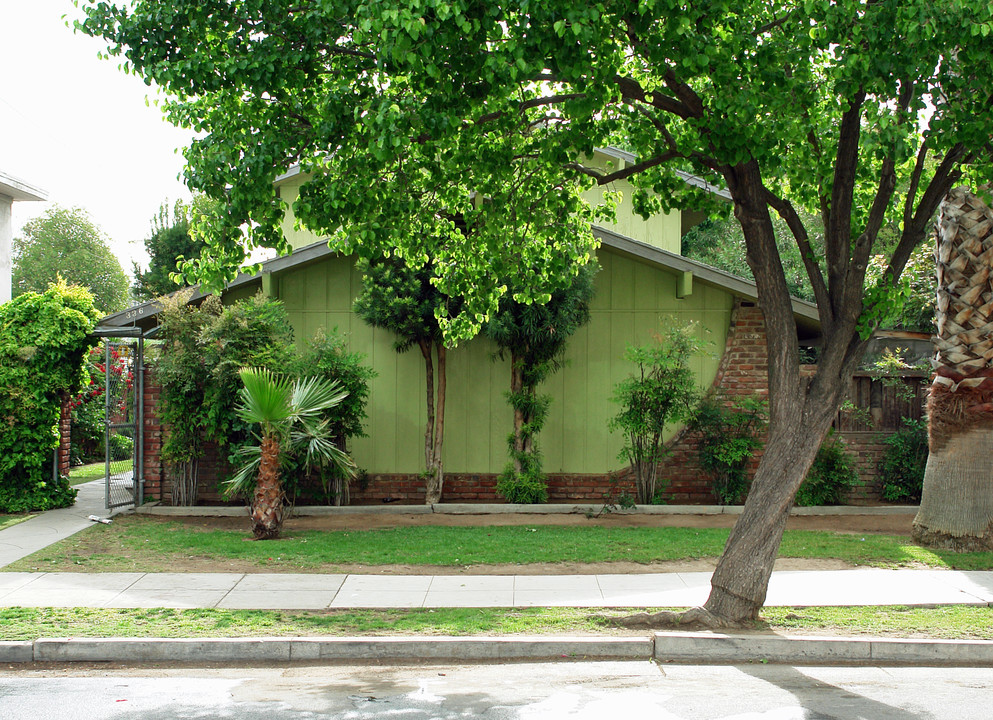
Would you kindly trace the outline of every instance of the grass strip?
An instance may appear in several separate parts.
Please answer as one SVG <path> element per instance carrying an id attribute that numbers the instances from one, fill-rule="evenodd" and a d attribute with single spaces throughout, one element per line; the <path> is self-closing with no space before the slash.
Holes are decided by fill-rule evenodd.
<path id="1" fill-rule="evenodd" d="M 103 479 L 106 475 L 106 464 L 104 460 L 71 468 L 69 474 L 70 485 L 75 486 L 98 479 Z"/>
<path id="2" fill-rule="evenodd" d="M 3 569 L 11 571 L 169 571 L 178 560 L 194 558 L 218 562 L 241 561 L 265 571 L 297 571 L 332 572 L 342 564 L 445 566 L 452 567 L 502 564 L 635 562 L 644 563 L 720 557 L 729 532 L 726 528 L 623 528 L 559 526 L 510 526 L 464 527 L 422 526 L 355 531 L 288 531 L 279 541 L 251 542 L 243 531 L 208 530 L 186 523 L 136 516 L 117 517 L 114 524 L 92 527 Z M 993 570 L 993 552 L 958 553 L 917 547 L 906 537 L 887 535 L 859 535 L 814 531 L 787 531 L 778 556 L 786 558 L 835 559 L 858 565 L 882 567 L 918 566 L 970 570 Z"/>
<path id="3" fill-rule="evenodd" d="M 22 514 L 0 514 L 0 530 L 7 528 L 34 517 L 34 514 L 26 513 Z"/>
<path id="4" fill-rule="evenodd" d="M 0 641 L 31 640 L 46 637 L 123 637 L 146 638 L 192 637 L 274 637 L 430 635 L 472 636 L 481 635 L 627 635 L 643 633 L 617 630 L 604 619 L 637 612 L 623 609 L 593 610 L 578 608 L 456 608 L 385 610 L 338 610 L 317 612 L 193 609 L 0 608 Z M 993 639 L 993 611 L 986 607 L 953 606 L 930 608 L 894 606 L 874 607 L 764 608 L 761 619 L 746 630 L 799 634 L 950 639 Z"/>

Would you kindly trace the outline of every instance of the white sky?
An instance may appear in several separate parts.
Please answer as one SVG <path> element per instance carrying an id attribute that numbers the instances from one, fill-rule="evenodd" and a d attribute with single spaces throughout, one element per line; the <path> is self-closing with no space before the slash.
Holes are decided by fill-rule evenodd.
<path id="1" fill-rule="evenodd" d="M 83 14 L 70 0 L 0 0 L 0 170 L 48 192 L 49 202 L 14 202 L 13 231 L 16 238 L 25 222 L 42 213 L 53 204 L 84 208 L 106 235 L 124 270 L 130 274 L 132 260 L 147 264 L 142 241 L 149 233 L 149 224 L 163 200 L 189 199 L 189 192 L 178 178 L 185 164 L 181 152 L 193 135 L 169 124 L 155 105 L 156 90 L 118 69 L 118 59 L 100 60 L 96 54 L 107 47 L 100 41 L 73 32 L 70 22 Z"/>

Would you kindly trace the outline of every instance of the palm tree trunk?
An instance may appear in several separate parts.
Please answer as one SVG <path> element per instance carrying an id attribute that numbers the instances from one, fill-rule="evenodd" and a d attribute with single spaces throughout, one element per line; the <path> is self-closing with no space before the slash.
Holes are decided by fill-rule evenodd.
<path id="1" fill-rule="evenodd" d="M 938 283 L 935 376 L 928 398 L 929 448 L 921 505 L 914 523 L 914 540 L 923 544 L 960 550 L 993 549 L 993 354 L 993 210 L 965 187 L 954 188 L 943 201 L 938 221 L 936 267 Z"/>
<path id="2" fill-rule="evenodd" d="M 274 433 L 267 433 L 262 437 L 259 473 L 252 503 L 251 517 L 254 537 L 259 540 L 278 538 L 283 523 L 284 497 L 280 476 L 280 450 L 278 436 Z"/>

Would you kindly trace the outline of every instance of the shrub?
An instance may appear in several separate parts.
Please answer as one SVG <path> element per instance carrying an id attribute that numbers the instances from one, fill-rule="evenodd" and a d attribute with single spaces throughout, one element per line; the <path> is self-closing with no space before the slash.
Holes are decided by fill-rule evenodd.
<path id="1" fill-rule="evenodd" d="M 70 457 L 72 465 L 78 465 L 104 458 L 105 406 L 103 395 L 105 390 L 104 353 L 100 347 L 90 349 L 86 363 L 86 370 L 89 378 L 87 385 L 70 400 L 71 415 L 70 438 Z"/>
<path id="2" fill-rule="evenodd" d="M 267 298 L 260 293 L 222 308 L 218 316 L 204 325 L 199 338 L 204 368 L 210 375 L 204 391 L 206 438 L 215 441 L 220 445 L 234 448 L 246 442 L 251 434 L 250 424 L 239 418 L 236 409 L 238 397 L 242 384 L 239 372 L 244 367 L 267 369 L 281 374 L 294 362 L 293 330 L 281 301 Z"/>
<path id="3" fill-rule="evenodd" d="M 335 329 L 328 335 L 320 331 L 306 343 L 306 349 L 299 359 L 294 372 L 297 377 L 315 376 L 336 382 L 347 394 L 338 404 L 324 412 L 323 417 L 328 423 L 330 436 L 339 450 L 348 452 L 348 441 L 354 437 L 366 437 L 362 422 L 367 418 L 366 410 L 369 394 L 369 383 L 377 374 L 365 364 L 363 354 L 348 352 L 345 340 Z M 325 499 L 332 505 L 347 505 L 349 501 L 349 476 L 333 464 L 319 466 L 318 473 Z M 300 489 L 297 479 L 306 477 L 304 458 L 291 458 L 292 468 L 285 473 L 284 488 L 292 500 Z"/>
<path id="4" fill-rule="evenodd" d="M 160 339 L 154 359 L 154 375 L 161 388 L 157 410 L 164 429 L 161 456 L 172 482 L 172 501 L 174 505 L 189 506 L 196 504 L 199 481 L 199 465 L 205 433 L 207 414 L 205 394 L 211 375 L 204 361 L 201 340 L 204 329 L 220 315 L 222 309 L 219 299 L 209 295 L 198 307 L 186 304 L 192 291 L 184 291 L 159 300 L 162 306 L 159 313 Z"/>
<path id="5" fill-rule="evenodd" d="M 610 423 L 611 430 L 621 430 L 625 436 L 625 445 L 618 457 L 630 463 L 635 475 L 639 503 L 651 503 L 664 488 L 659 485 L 658 466 L 667 453 L 662 441 L 665 425 L 691 417 L 698 395 L 694 373 L 689 365 L 690 357 L 701 348 L 699 343 L 692 335 L 694 324 L 685 326 L 668 328 L 653 344 L 627 348 L 625 358 L 636 365 L 636 373 L 616 385 L 613 398 L 621 407 L 621 411 Z"/>
<path id="6" fill-rule="evenodd" d="M 15 512 L 65 507 L 72 504 L 76 493 L 65 479 L 52 479 L 52 453 L 58 442 L 57 429 L 62 401 L 78 391 L 87 380 L 83 365 L 88 350 L 94 344 L 89 334 L 98 316 L 90 293 L 83 288 L 67 286 L 60 281 L 41 294 L 28 292 L 0 306 L 0 476 L 0 512 Z"/>
<path id="7" fill-rule="evenodd" d="M 538 471 L 534 472 L 532 468 L 523 467 L 521 472 L 515 472 L 512 467 L 507 468 L 498 478 L 496 489 L 509 503 L 522 504 L 540 504 L 548 502 L 548 493 L 546 479 L 539 466 Z M 527 457 L 534 458 L 536 453 L 532 453 Z"/>
<path id="8" fill-rule="evenodd" d="M 905 502 L 916 503 L 920 501 L 928 453 L 927 419 L 914 420 L 904 418 L 904 428 L 883 440 L 888 447 L 879 465 L 879 473 L 882 484 L 881 499 L 891 502 Z"/>
<path id="9" fill-rule="evenodd" d="M 854 460 L 845 448 L 839 437 L 831 432 L 818 451 L 812 466 L 796 495 L 795 504 L 799 506 L 818 506 L 842 504 L 849 489 L 857 485 L 859 477 Z"/>
<path id="10" fill-rule="evenodd" d="M 766 414 L 764 402 L 750 398 L 745 398 L 731 405 L 719 398 L 710 397 L 704 399 L 697 408 L 691 428 L 700 434 L 698 454 L 701 467 L 711 475 L 713 493 L 719 504 L 730 505 L 739 502 L 745 492 L 747 481 L 746 466 L 753 454 L 762 444 L 759 436 L 766 426 Z"/>
<path id="11" fill-rule="evenodd" d="M 134 440 L 128 436 L 116 434 L 110 434 L 110 457 L 111 461 L 129 460 L 133 457 L 134 449 Z"/>

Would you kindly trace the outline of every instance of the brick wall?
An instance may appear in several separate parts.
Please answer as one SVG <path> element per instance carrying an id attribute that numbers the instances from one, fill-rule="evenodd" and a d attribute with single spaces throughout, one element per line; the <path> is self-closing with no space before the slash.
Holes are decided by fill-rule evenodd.
<path id="1" fill-rule="evenodd" d="M 841 432 L 842 440 L 848 451 L 855 460 L 859 476 L 859 484 L 848 493 L 847 504 L 858 505 L 878 502 L 881 496 L 882 484 L 877 475 L 877 467 L 888 447 L 883 441 L 890 433 L 870 431 L 853 432 Z"/>
<path id="2" fill-rule="evenodd" d="M 612 491 L 615 498 L 623 493 L 635 496 L 634 480 L 622 473 L 612 479 L 611 475 L 599 474 L 549 474 L 548 479 L 549 502 L 556 503 L 581 502 L 594 503 L 604 500 Z M 400 502 L 406 504 L 423 504 L 425 495 L 424 482 L 418 474 L 393 475 L 373 474 L 350 486 L 352 505 L 375 504 L 390 502 Z M 443 501 L 453 503 L 501 503 L 505 500 L 496 491 L 498 476 L 494 474 L 466 474 L 454 473 L 445 475 Z"/>

